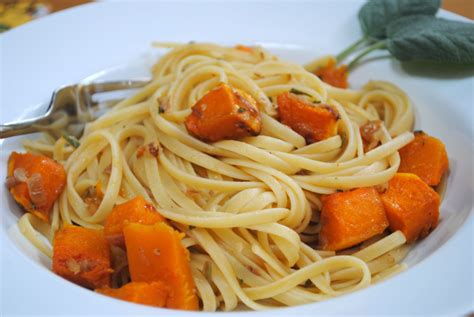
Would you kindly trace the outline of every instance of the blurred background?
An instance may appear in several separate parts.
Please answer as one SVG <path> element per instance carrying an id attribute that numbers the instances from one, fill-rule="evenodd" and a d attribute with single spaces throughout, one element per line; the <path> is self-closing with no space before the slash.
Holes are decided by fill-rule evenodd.
<path id="1" fill-rule="evenodd" d="M 48 14 L 86 3 L 94 2 L 90 0 L 0 0 L 0 33 L 30 21 L 34 19 L 39 18 Z M 443 4 L 442 7 L 447 10 L 453 12 L 471 19 L 474 19 L 474 0 L 443 0 Z"/>

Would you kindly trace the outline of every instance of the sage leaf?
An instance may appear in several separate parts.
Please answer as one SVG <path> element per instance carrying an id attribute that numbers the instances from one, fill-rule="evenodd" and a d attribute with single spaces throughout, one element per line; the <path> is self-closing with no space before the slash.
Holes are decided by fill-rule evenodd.
<path id="1" fill-rule="evenodd" d="M 396 20 L 401 17 L 413 15 L 423 15 L 434 16 L 438 10 L 441 4 L 441 0 L 369 0 L 360 10 L 358 15 L 360 24 L 364 34 L 373 39 L 382 39 L 386 38 L 386 29 L 389 23 Z"/>
<path id="2" fill-rule="evenodd" d="M 386 47 L 394 57 L 401 61 L 423 61 L 453 63 L 474 63 L 474 23 L 468 23 L 427 16 L 408 16 L 394 21 L 388 26 L 387 31 L 388 41 L 387 39 Z"/>

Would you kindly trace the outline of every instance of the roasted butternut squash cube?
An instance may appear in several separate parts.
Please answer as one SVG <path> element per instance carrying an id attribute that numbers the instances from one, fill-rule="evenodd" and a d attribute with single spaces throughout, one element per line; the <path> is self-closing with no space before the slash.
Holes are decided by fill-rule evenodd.
<path id="1" fill-rule="evenodd" d="M 237 139 L 248 136 L 254 136 L 259 134 L 261 130 L 261 117 L 255 100 L 249 95 L 242 91 L 237 90 L 225 84 L 221 85 L 210 91 L 199 100 L 192 108 L 192 113 L 186 118 L 185 125 L 190 134 L 201 140 L 208 142 L 213 142 L 225 139 Z"/>
<path id="2" fill-rule="evenodd" d="M 186 310 L 197 310 L 199 306 L 194 283 L 189 262 L 189 252 L 181 245 L 181 240 L 184 235 L 176 231 L 168 225 L 162 222 L 154 225 L 146 225 L 134 223 L 130 223 L 124 227 L 124 233 L 130 273 L 133 282 L 146 282 L 163 281 L 171 290 L 165 307 Z"/>
<path id="3" fill-rule="evenodd" d="M 169 291 L 168 287 L 162 282 L 153 282 L 149 283 L 143 282 L 130 282 L 121 287 L 117 289 L 109 288 L 108 287 L 96 289 L 95 291 L 104 295 L 131 302 L 147 305 L 159 307 L 164 307 L 166 303 Z"/>
<path id="4" fill-rule="evenodd" d="M 106 287 L 110 286 L 110 277 L 112 272 L 109 246 L 102 231 L 80 227 L 73 225 L 68 225 L 58 231 L 54 237 L 53 246 L 52 270 L 57 274 L 68 280 L 84 287 L 92 289 Z"/>
<path id="5" fill-rule="evenodd" d="M 415 133 L 415 139 L 411 142 L 399 150 L 401 161 L 400 166 L 398 171 L 401 173 L 412 173 L 417 175 L 430 186 L 435 186 L 439 184 L 442 176 L 447 170 L 449 166 L 448 156 L 444 144 L 438 139 L 428 135 L 425 133 L 420 131 Z"/>
<path id="6" fill-rule="evenodd" d="M 106 219 L 104 229 L 105 235 L 110 244 L 121 247 L 125 247 L 123 232 L 123 227 L 129 223 L 153 224 L 166 221 L 164 217 L 159 214 L 155 207 L 140 196 L 138 196 L 122 204 L 116 205 Z"/>
<path id="7" fill-rule="evenodd" d="M 321 230 L 319 236 L 319 245 L 322 249 L 336 251 L 348 248 L 358 244 L 382 232 L 389 226 L 383 204 L 377 191 L 373 188 L 360 188 L 351 191 L 336 193 L 323 197 L 322 201 L 323 205 L 321 213 Z"/>
<path id="8" fill-rule="evenodd" d="M 66 173 L 63 166 L 54 160 L 43 155 L 39 155 L 30 153 L 22 153 L 12 152 L 9 158 L 8 165 L 8 173 L 7 186 L 12 196 L 26 211 L 30 212 L 45 222 L 49 222 L 49 216 L 51 209 L 66 185 Z"/>
<path id="9" fill-rule="evenodd" d="M 335 87 L 341 88 L 345 89 L 348 88 L 348 70 L 346 65 L 337 66 L 336 63 L 337 62 L 335 58 L 330 58 L 325 66 L 320 67 L 315 71 L 315 75 L 317 75 L 320 79 L 326 83 Z"/>
<path id="10" fill-rule="evenodd" d="M 329 106 L 324 104 L 314 104 L 294 94 L 286 92 L 279 95 L 277 98 L 279 118 L 282 123 L 288 126 L 296 132 L 303 136 L 308 144 L 323 140 L 336 134 L 339 116 L 335 110 Z"/>
<path id="11" fill-rule="evenodd" d="M 440 199 L 438 194 L 419 177 L 417 175 L 408 173 L 398 173 L 388 182 L 388 189 L 381 195 L 390 225 L 390 230 L 395 231 L 400 230 L 405 236 L 408 242 L 412 242 L 427 235 L 438 225 Z"/>
<path id="12" fill-rule="evenodd" d="M 235 46 L 235 48 L 238 50 L 243 51 L 247 53 L 253 53 L 253 48 L 245 45 L 240 44 Z"/>

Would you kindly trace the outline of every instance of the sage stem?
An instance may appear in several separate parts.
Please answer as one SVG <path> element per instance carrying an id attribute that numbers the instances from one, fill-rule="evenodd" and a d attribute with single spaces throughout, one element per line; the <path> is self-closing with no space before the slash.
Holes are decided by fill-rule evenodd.
<path id="1" fill-rule="evenodd" d="M 377 42 L 369 46 L 358 55 L 349 63 L 347 67 L 348 71 L 349 71 L 355 67 L 358 62 L 365 56 L 373 51 L 380 49 L 384 49 L 386 46 L 387 41 L 386 40 L 382 40 L 382 41 Z"/>
<path id="2" fill-rule="evenodd" d="M 357 49 L 358 49 L 360 45 L 366 42 L 368 38 L 365 36 L 360 39 L 352 44 L 336 56 L 336 60 L 338 64 L 340 62 L 342 61 L 353 52 Z"/>

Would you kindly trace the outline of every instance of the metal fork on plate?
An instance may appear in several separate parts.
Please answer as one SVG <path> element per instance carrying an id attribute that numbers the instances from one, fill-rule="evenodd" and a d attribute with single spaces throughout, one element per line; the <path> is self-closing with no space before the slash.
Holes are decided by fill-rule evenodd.
<path id="1" fill-rule="evenodd" d="M 71 135 L 78 138 L 82 135 L 85 124 L 97 118 L 101 110 L 103 111 L 104 105 L 108 105 L 120 101 L 116 99 L 98 101 L 93 99 L 94 95 L 101 93 L 116 92 L 123 90 L 128 90 L 142 87 L 149 83 L 149 79 L 134 79 L 132 80 L 101 82 L 82 84 L 70 85 L 58 88 L 53 94 L 46 113 L 42 116 L 22 121 L 5 124 L 0 124 L 0 139 L 6 138 L 19 135 L 32 133 L 50 130 L 56 133 Z"/>

